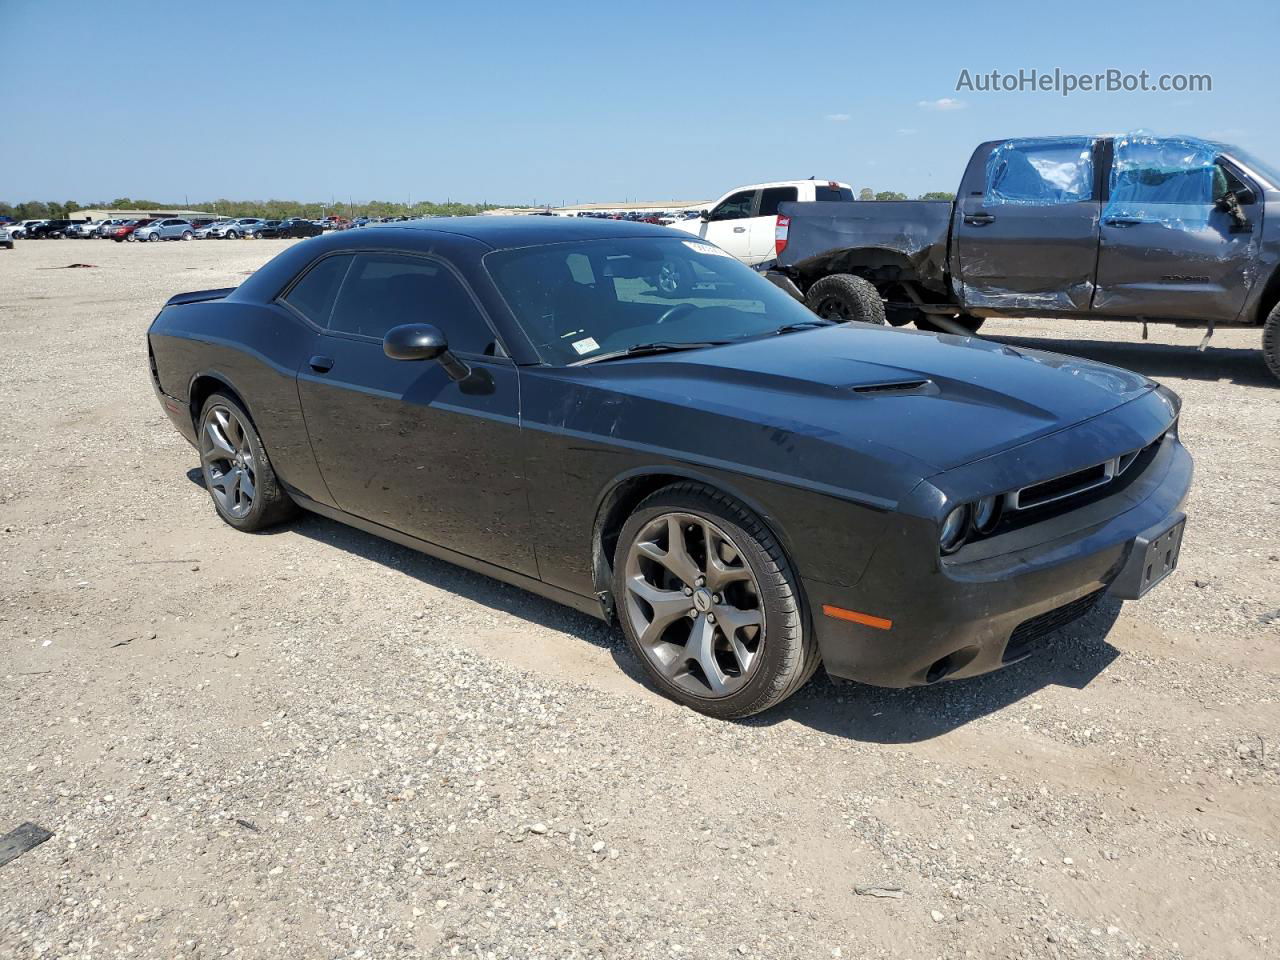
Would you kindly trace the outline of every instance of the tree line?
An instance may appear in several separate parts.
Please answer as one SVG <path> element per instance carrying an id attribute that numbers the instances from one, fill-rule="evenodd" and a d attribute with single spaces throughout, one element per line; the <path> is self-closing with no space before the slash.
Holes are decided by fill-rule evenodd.
<path id="1" fill-rule="evenodd" d="M 123 197 L 107 202 L 81 204 L 73 200 L 63 202 L 34 200 L 18 203 L 0 201 L 0 215 L 16 220 L 39 219 L 74 219 L 77 212 L 86 209 L 137 210 L 185 209 L 202 210 L 219 216 L 234 217 L 254 216 L 269 219 L 286 219 L 290 217 L 317 219 L 331 215 L 347 217 L 434 216 L 465 216 L 496 208 L 496 204 L 422 201 L 411 204 L 386 201 L 373 201 L 362 203 L 311 203 L 275 199 L 263 201 L 220 199 L 192 204 L 159 202 L 152 200 Z"/>
<path id="2" fill-rule="evenodd" d="M 877 200 L 909 200 L 907 194 L 896 191 L 874 191 L 869 187 L 864 187 L 859 190 L 857 199 L 862 201 Z M 953 201 L 956 195 L 952 192 L 942 191 L 930 191 L 920 195 L 915 199 L 922 200 L 934 200 Z"/>

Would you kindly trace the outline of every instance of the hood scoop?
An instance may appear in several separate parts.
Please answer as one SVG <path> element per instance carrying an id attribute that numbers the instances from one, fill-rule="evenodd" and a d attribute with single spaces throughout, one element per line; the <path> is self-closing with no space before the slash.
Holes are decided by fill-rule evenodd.
<path id="1" fill-rule="evenodd" d="M 938 387 L 929 379 L 907 379 L 859 385 L 851 388 L 851 392 L 859 394 L 924 395 L 933 395 L 939 392 Z"/>

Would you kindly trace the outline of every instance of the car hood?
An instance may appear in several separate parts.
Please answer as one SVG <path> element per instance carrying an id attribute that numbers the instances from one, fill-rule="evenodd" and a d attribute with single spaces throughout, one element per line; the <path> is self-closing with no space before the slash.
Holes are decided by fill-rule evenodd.
<path id="1" fill-rule="evenodd" d="M 889 448 L 939 470 L 951 469 L 1088 420 L 1151 391 L 1157 384 L 1139 374 L 1102 364 L 1044 352 L 1011 347 L 976 338 L 849 324 L 677 354 L 666 354 L 576 368 L 612 391 L 635 394 L 825 439 L 842 446 Z"/>

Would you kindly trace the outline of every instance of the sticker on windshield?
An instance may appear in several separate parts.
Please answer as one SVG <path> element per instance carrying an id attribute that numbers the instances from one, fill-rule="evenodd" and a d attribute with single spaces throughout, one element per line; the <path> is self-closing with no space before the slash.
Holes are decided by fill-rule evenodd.
<path id="1" fill-rule="evenodd" d="M 579 355 L 582 355 L 600 349 L 598 344 L 592 336 L 572 342 L 572 346 Z"/>
<path id="2" fill-rule="evenodd" d="M 723 250 L 709 243 L 692 241 L 683 241 L 684 245 L 695 252 L 708 255 L 728 257 L 732 259 L 731 255 Z"/>

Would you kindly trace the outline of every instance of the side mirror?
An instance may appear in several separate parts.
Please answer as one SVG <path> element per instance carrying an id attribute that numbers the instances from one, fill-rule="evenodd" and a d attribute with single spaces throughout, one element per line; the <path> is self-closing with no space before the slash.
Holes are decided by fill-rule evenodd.
<path id="1" fill-rule="evenodd" d="M 711 216 L 710 211 L 706 210 L 702 210 L 700 213 L 700 218 L 702 222 L 711 222 Z"/>
<path id="2" fill-rule="evenodd" d="M 439 362 L 449 377 L 455 381 L 462 381 L 471 374 L 470 368 L 449 351 L 445 335 L 435 325 L 414 323 L 397 326 L 389 330 L 384 337 L 384 352 L 390 359 L 407 361 L 434 360 Z"/>
<path id="3" fill-rule="evenodd" d="M 1234 191 L 1237 202 L 1241 205 L 1249 205 L 1257 202 L 1257 197 L 1254 191 L 1250 188 L 1246 186 Z"/>
<path id="4" fill-rule="evenodd" d="M 446 338 L 438 328 L 429 324 L 405 324 L 391 328 L 384 337 L 384 352 L 390 359 L 411 361 L 418 360 L 433 360 L 438 358 L 448 349 Z"/>

